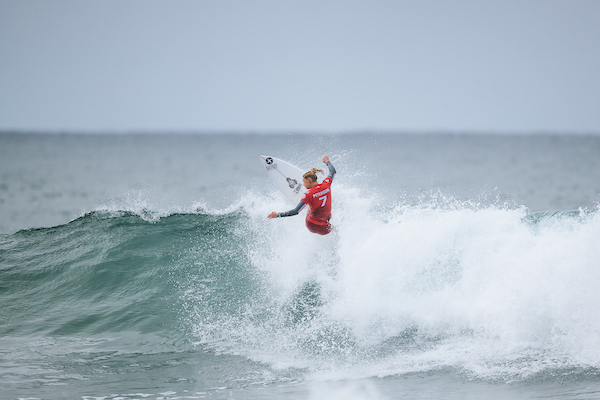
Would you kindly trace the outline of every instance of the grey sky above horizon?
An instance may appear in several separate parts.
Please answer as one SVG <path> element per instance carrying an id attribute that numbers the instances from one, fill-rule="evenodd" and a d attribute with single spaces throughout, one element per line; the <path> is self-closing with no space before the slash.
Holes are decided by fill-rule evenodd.
<path id="1" fill-rule="evenodd" d="M 338 133 L 359 131 L 540 132 L 600 133 L 600 1 L 512 1 L 283 1 L 267 0 L 185 1 L 33 1 L 0 0 L 0 130 L 83 131 L 176 131 L 307 132 Z"/>

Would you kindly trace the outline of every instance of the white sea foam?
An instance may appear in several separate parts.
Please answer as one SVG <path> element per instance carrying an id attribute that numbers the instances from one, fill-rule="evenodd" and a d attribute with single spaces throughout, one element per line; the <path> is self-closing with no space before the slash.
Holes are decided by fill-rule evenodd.
<path id="1" fill-rule="evenodd" d="M 298 296 L 302 286 L 312 281 L 319 289 L 320 302 L 317 313 L 298 326 L 282 326 L 278 312 L 272 310 L 271 321 L 257 323 L 250 317 L 231 344 L 232 350 L 281 368 L 294 367 L 311 369 L 321 377 L 336 379 L 391 375 L 450 367 L 476 377 L 498 379 L 518 379 L 561 368 L 600 367 L 600 308 L 600 265 L 595 248 L 600 239 L 600 213 L 591 213 L 581 218 L 556 218 L 535 224 L 527 221 L 527 210 L 467 204 L 400 206 L 383 211 L 372 206 L 375 201 L 358 195 L 356 190 L 338 185 L 335 192 L 337 203 L 332 221 L 336 231 L 325 237 L 310 234 L 303 226 L 303 216 L 273 220 L 265 219 L 268 212 L 289 207 L 279 198 L 262 199 L 247 207 L 255 237 L 250 254 L 253 265 L 269 279 L 275 303 L 283 307 Z"/>

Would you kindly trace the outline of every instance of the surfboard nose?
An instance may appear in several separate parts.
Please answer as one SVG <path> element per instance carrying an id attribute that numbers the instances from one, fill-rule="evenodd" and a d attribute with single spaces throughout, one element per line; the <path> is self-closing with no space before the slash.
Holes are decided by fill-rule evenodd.
<path id="1" fill-rule="evenodd" d="M 272 165 L 273 163 L 274 162 L 272 157 L 264 155 L 260 155 L 261 160 L 268 165 Z"/>

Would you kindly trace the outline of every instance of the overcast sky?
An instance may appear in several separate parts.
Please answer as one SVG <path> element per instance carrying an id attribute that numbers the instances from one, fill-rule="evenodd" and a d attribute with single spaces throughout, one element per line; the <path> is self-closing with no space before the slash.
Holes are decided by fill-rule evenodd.
<path id="1" fill-rule="evenodd" d="M 600 0 L 481 1 L 275 0 L 147 1 L 45 1 L 0 0 L 0 129 L 67 131 L 285 131 L 334 132 L 373 131 L 600 132 Z"/>

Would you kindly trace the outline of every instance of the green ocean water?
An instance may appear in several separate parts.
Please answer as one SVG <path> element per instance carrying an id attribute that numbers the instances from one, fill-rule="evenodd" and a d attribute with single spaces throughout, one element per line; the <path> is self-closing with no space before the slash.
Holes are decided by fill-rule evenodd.
<path id="1" fill-rule="evenodd" d="M 236 216 L 213 216 L 204 214 L 174 215 L 150 222 L 130 212 L 105 213 L 94 212 L 58 227 L 26 230 L 1 237 L 2 322 L 3 387 L 14 387 L 14 395 L 21 397 L 47 393 L 53 398 L 81 396 L 129 387 L 133 390 L 136 385 L 169 388 L 169 383 L 196 382 L 188 373 L 205 368 L 213 387 L 219 387 L 234 378 L 221 374 L 233 360 L 215 354 L 215 349 L 194 345 L 187 336 L 192 327 L 183 314 L 185 294 L 197 282 L 215 282 L 205 291 L 211 294 L 200 305 L 212 313 L 247 300 L 240 292 L 254 290 L 246 281 L 251 274 L 243 257 L 224 257 L 218 245 L 236 240 L 232 231 Z M 54 387 L 59 389 L 48 390 L 43 387 Z"/>
<path id="2" fill-rule="evenodd" d="M 2 158 L 0 260 L 0 398 L 84 399 L 251 398 L 329 399 L 458 398 L 464 399 L 597 398 L 600 394 L 599 296 L 600 272 L 597 250 L 600 228 L 594 170 L 600 151 L 600 138 L 405 136 L 306 137 L 302 136 L 70 136 L 0 135 Z M 268 182 L 257 157 L 261 149 L 304 166 L 318 165 L 321 154 L 328 151 L 338 171 L 333 187 L 335 232 L 325 238 L 306 232 L 302 217 L 266 220 L 267 213 L 292 207 Z M 308 155 L 288 148 L 305 143 Z"/>

